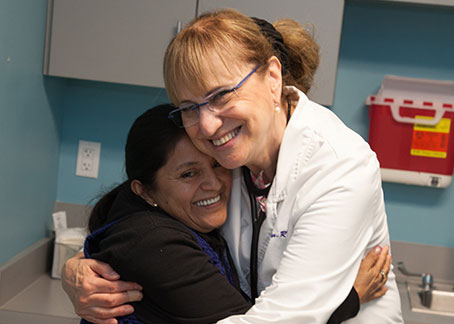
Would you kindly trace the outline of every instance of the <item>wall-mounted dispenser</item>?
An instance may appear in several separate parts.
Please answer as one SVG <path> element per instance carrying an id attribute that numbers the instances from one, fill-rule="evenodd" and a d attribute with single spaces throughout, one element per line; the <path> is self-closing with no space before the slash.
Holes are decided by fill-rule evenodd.
<path id="1" fill-rule="evenodd" d="M 377 94 L 368 97 L 366 103 L 369 107 L 370 126 L 369 131 L 369 144 L 376 153 L 380 164 L 383 181 L 393 182 L 442 188 L 450 185 L 454 166 L 454 81 L 445 81 L 410 78 L 386 75 Z"/>

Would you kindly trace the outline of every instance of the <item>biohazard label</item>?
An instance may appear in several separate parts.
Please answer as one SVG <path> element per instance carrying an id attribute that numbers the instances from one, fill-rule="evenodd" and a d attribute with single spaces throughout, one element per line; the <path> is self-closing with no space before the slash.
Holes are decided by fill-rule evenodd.
<path id="1" fill-rule="evenodd" d="M 414 125 L 411 149 L 410 155 L 438 158 L 447 158 L 448 143 L 451 124 L 451 119 L 447 118 L 442 118 L 438 124 L 432 126 L 416 124 Z M 432 117 L 422 116 L 415 116 L 416 119 L 432 119 Z"/>

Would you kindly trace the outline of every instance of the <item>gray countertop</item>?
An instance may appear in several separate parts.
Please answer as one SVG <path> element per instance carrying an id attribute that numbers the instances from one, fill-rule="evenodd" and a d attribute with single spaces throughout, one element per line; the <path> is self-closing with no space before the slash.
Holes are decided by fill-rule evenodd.
<path id="1" fill-rule="evenodd" d="M 62 289 L 60 280 L 50 278 L 49 274 L 44 274 L 25 289 L 11 299 L 0 308 L 0 323 L 3 323 L 5 317 L 11 320 L 15 318 L 17 320 L 9 322 L 12 324 L 21 324 L 20 318 L 34 318 L 33 324 L 41 323 L 40 319 L 45 323 L 50 323 L 57 320 L 57 323 L 66 324 L 78 323 L 80 320 L 73 310 L 73 307 L 69 299 Z M 32 322 L 23 322 L 27 324 Z"/>
<path id="2" fill-rule="evenodd" d="M 79 323 L 79 319 L 75 313 L 69 299 L 64 292 L 61 286 L 61 281 L 57 279 L 53 279 L 47 274 L 43 274 L 34 282 L 6 303 L 0 307 L 0 324 L 26 324 L 30 323 L 39 324 L 74 324 Z M 437 315 L 412 312 L 405 283 L 405 279 L 399 279 L 398 284 L 401 300 L 403 316 L 406 324 L 452 324 L 454 321 L 454 317 L 449 317 Z"/>
<path id="3" fill-rule="evenodd" d="M 52 279 L 49 274 L 49 264 L 52 248 L 52 238 L 48 238 L 41 240 L 25 250 L 5 264 L 0 267 L 0 324 L 78 324 L 80 320 L 75 313 L 69 299 L 63 291 L 60 280 Z"/>
<path id="4" fill-rule="evenodd" d="M 19 255 L 10 262 L 0 268 L 0 324 L 78 324 L 80 320 L 75 313 L 69 299 L 62 289 L 60 280 L 51 278 L 48 264 L 52 239 L 46 239 L 39 242 Z M 406 285 L 406 277 L 396 274 L 401 301 L 403 316 L 406 324 L 454 324 L 454 317 L 443 316 L 412 311 Z"/>

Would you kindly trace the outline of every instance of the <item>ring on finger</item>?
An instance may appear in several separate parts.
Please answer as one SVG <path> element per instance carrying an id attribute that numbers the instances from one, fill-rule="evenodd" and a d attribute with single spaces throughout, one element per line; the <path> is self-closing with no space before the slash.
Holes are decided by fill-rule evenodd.
<path id="1" fill-rule="evenodd" d="M 385 272 L 383 270 L 379 270 L 381 271 L 379 272 L 381 276 L 383 282 L 385 282 L 387 280 L 387 276 Z"/>

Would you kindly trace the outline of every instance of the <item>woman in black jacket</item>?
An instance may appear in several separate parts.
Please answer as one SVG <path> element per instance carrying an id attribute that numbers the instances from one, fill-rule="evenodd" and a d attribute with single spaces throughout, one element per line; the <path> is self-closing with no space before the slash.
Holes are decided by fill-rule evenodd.
<path id="1" fill-rule="evenodd" d="M 169 105 L 162 105 L 149 110 L 135 121 L 129 133 L 125 150 L 127 180 L 100 199 L 94 208 L 89 221 L 90 236 L 86 240 L 84 251 L 86 256 L 109 263 L 124 279 L 138 282 L 144 287 L 144 299 L 134 305 L 135 315 L 118 319 L 126 323 L 211 323 L 233 314 L 243 313 L 251 306 L 241 294 L 237 276 L 225 243 L 217 229 L 225 222 L 231 185 L 230 171 L 222 167 L 212 158 L 198 151 L 191 142 L 183 129 L 177 128 L 168 119 Z"/>

